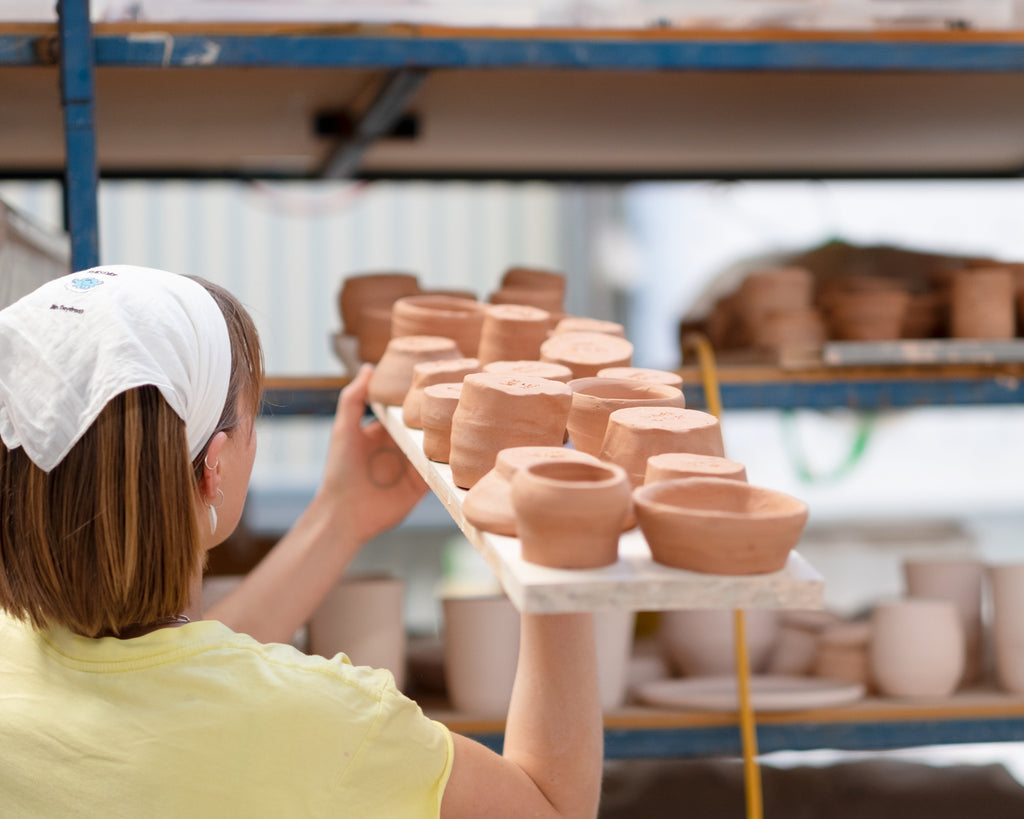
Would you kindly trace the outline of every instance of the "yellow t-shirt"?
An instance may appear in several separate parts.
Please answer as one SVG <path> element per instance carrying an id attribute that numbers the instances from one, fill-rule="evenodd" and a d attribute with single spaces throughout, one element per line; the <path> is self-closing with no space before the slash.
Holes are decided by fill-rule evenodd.
<path id="1" fill-rule="evenodd" d="M 342 654 L 332 660 L 303 654 L 289 646 L 260 643 L 217 622 L 205 621 L 159 630 L 131 640 L 83 638 L 61 628 L 41 633 L 0 611 L 0 814 L 4 817 L 144 817 L 148 819 L 216 817 L 437 817 L 453 757 L 451 735 L 396 689 L 390 672 L 352 666 Z"/>

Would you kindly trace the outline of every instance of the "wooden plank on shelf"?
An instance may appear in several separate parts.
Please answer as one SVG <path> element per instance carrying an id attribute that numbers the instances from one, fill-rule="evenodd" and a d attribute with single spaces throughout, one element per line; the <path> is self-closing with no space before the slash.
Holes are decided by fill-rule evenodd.
<path id="1" fill-rule="evenodd" d="M 918 339 L 914 340 L 871 341 L 830 341 L 823 346 L 821 352 L 821 363 L 827 367 L 873 366 L 922 366 L 951 364 L 984 365 L 1024 363 L 1024 339 L 1000 340 L 952 339 Z"/>
<path id="2" fill-rule="evenodd" d="M 481 531 L 466 520 L 461 508 L 466 491 L 454 485 L 449 465 L 427 460 L 422 448 L 422 431 L 407 428 L 401 420 L 401 408 L 372 404 L 372 409 L 470 541 L 483 556 L 513 603 L 521 611 L 535 613 L 620 609 L 655 610 L 686 608 L 768 608 L 811 609 L 824 607 L 824 580 L 796 550 L 781 571 L 764 575 L 730 576 L 700 574 L 655 564 L 642 533 L 637 528 L 622 534 L 618 562 L 609 567 L 583 570 L 560 570 L 537 566 L 521 559 L 519 540 Z"/>

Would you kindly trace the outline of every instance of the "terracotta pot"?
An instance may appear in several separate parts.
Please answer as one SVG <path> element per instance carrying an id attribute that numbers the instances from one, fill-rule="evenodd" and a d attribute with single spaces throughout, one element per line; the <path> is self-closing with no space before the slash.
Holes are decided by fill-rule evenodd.
<path id="1" fill-rule="evenodd" d="M 624 326 L 617 322 L 586 317 L 567 316 L 560 319 L 554 327 L 552 333 L 557 334 L 572 332 L 592 332 L 603 333 L 624 338 L 626 335 Z"/>
<path id="2" fill-rule="evenodd" d="M 448 464 L 450 455 L 452 419 L 458 406 L 463 386 L 463 382 L 446 382 L 429 386 L 424 388 L 420 406 L 420 419 L 423 431 L 423 452 L 429 460 Z"/>
<path id="3" fill-rule="evenodd" d="M 985 567 L 980 560 L 966 559 L 908 559 L 902 564 L 907 596 L 912 599 L 921 598 L 947 600 L 955 606 L 960 618 L 964 634 L 965 647 L 964 668 L 961 684 L 966 684 L 976 681 L 981 674 L 983 661 L 983 646 L 982 597 Z"/>
<path id="4" fill-rule="evenodd" d="M 872 630 L 870 622 L 850 622 L 827 626 L 820 632 L 812 671 L 815 676 L 864 685 L 867 690 L 873 689 L 870 671 L 869 649 Z"/>
<path id="5" fill-rule="evenodd" d="M 571 369 L 575 378 L 594 376 L 603 368 L 617 366 L 630 366 L 634 347 L 628 340 L 604 333 L 582 332 L 568 332 L 552 336 L 541 345 L 541 360 L 563 364 Z"/>
<path id="6" fill-rule="evenodd" d="M 513 305 L 528 306 L 543 310 L 549 314 L 549 330 L 563 316 L 563 294 L 557 290 L 549 289 L 538 289 L 522 287 L 497 289 L 490 295 L 489 300 L 493 305 Z"/>
<path id="7" fill-rule="evenodd" d="M 554 291 L 558 293 L 560 298 L 564 296 L 566 289 L 566 280 L 564 275 L 558 272 L 540 268 L 521 266 L 514 266 L 507 269 L 503 275 L 500 283 L 502 288 L 544 290 Z"/>
<path id="8" fill-rule="evenodd" d="M 612 464 L 597 464 L 573 461 L 544 460 L 527 463 L 514 473 L 511 482 L 511 497 L 524 560 L 547 567 L 567 569 L 596 568 L 617 562 L 619 537 L 630 511 L 630 487 L 623 469 Z"/>
<path id="9" fill-rule="evenodd" d="M 766 672 L 770 674 L 789 676 L 801 676 L 811 674 L 814 669 L 821 633 L 827 627 L 841 622 L 840 618 L 832 612 L 824 611 L 783 611 L 781 615 L 777 640 L 766 665 Z"/>
<path id="10" fill-rule="evenodd" d="M 361 361 L 376 364 L 381 359 L 391 338 L 391 324 L 392 308 L 389 304 L 385 306 L 367 306 L 362 309 L 357 336 L 358 342 L 358 354 Z"/>
<path id="11" fill-rule="evenodd" d="M 697 572 L 728 575 L 748 575 L 779 571 L 784 567 L 790 552 L 799 540 L 808 517 L 807 504 L 784 493 L 734 480 L 715 478 L 686 478 L 649 484 L 633 491 L 635 515 L 656 562 Z"/>
<path id="12" fill-rule="evenodd" d="M 498 451 L 513 446 L 560 446 L 564 441 L 566 421 L 571 403 L 571 389 L 564 383 L 528 376 L 507 376 L 488 373 L 475 373 L 465 377 L 460 399 L 452 420 L 450 464 L 454 483 L 461 488 L 470 488 L 494 466 Z"/>
<path id="13" fill-rule="evenodd" d="M 598 372 L 598 377 L 634 380 L 645 382 L 664 384 L 682 389 L 683 383 L 682 376 L 677 373 L 666 370 L 637 367 L 607 367 Z"/>
<path id="14" fill-rule="evenodd" d="M 685 400 L 681 389 L 667 385 L 634 380 L 606 378 L 596 376 L 574 379 L 568 383 L 572 393 L 572 401 L 567 424 L 569 438 L 576 449 L 596 456 L 600 454 L 609 417 L 613 411 L 627 407 L 644 406 L 660 406 L 685 407 Z"/>
<path id="15" fill-rule="evenodd" d="M 520 634 L 520 616 L 505 595 L 493 593 L 446 592 L 442 602 L 443 622 L 442 633 L 446 687 L 453 708 L 458 712 L 499 717 L 507 712 L 516 672 Z"/>
<path id="16" fill-rule="evenodd" d="M 388 308 L 399 298 L 419 293 L 421 289 L 416 275 L 409 273 L 396 272 L 356 274 L 343 280 L 338 296 L 338 307 L 345 333 L 359 336 L 363 310 L 369 307 Z"/>
<path id="17" fill-rule="evenodd" d="M 1006 268 L 978 268 L 957 273 L 952 279 L 950 323 L 952 336 L 958 338 L 991 339 L 1012 339 L 1016 333 L 1015 279 L 1011 270 Z"/>
<path id="18" fill-rule="evenodd" d="M 1024 563 L 1009 563 L 990 567 L 989 572 L 992 596 L 992 629 L 997 681 L 1001 689 L 1015 693 L 1024 693 Z"/>
<path id="19" fill-rule="evenodd" d="M 948 697 L 957 688 L 963 671 L 964 653 L 964 637 L 961 621 L 954 605 L 947 600 L 905 599 L 878 604 L 872 613 L 872 637 L 869 650 L 871 674 L 878 691 L 885 696 L 917 698 L 931 698 Z"/>
<path id="20" fill-rule="evenodd" d="M 538 460 L 578 461 L 600 464 L 598 459 L 585 453 L 561 446 L 525 446 L 508 448 L 498 451 L 494 467 L 470 488 L 464 497 L 462 509 L 464 516 L 469 523 L 481 530 L 512 537 L 517 535 L 515 517 L 511 497 L 511 480 L 516 471 L 525 464 Z"/>
<path id="21" fill-rule="evenodd" d="M 393 337 L 413 335 L 428 335 L 443 336 L 453 339 L 465 357 L 477 357 L 477 353 L 484 316 L 485 305 L 473 299 L 432 293 L 405 297 L 397 300 L 392 308 L 391 331 Z"/>
<path id="22" fill-rule="evenodd" d="M 372 374 L 368 388 L 368 396 L 370 401 L 396 406 L 401 406 L 412 383 L 415 364 L 426 362 L 462 358 L 461 354 L 453 339 L 439 336 L 402 336 L 391 340 Z"/>
<path id="23" fill-rule="evenodd" d="M 404 619 L 404 603 L 405 585 L 401 580 L 383 575 L 344 577 L 325 597 L 309 621 L 309 646 L 311 652 L 330 658 L 342 651 L 354 664 L 389 669 L 399 689 L 404 686 L 406 673 L 406 629 Z"/>
<path id="24" fill-rule="evenodd" d="M 900 338 L 910 298 L 909 293 L 899 290 L 873 290 L 836 293 L 830 303 L 829 322 L 832 334 L 839 338 L 847 340 L 890 340 Z"/>
<path id="25" fill-rule="evenodd" d="M 810 271 L 797 267 L 760 270 L 749 274 L 740 284 L 734 306 L 741 324 L 745 344 L 755 342 L 761 334 L 761 327 L 766 317 L 774 313 L 806 310 L 813 306 L 814 292 L 814 278 Z"/>
<path id="26" fill-rule="evenodd" d="M 645 477 L 647 461 L 650 456 L 666 452 L 686 452 L 724 457 L 724 446 L 719 420 L 709 413 L 675 407 L 641 407 L 617 409 L 610 415 L 599 455 L 600 459 L 619 464 L 626 470 L 634 487 L 642 486 Z"/>
<path id="27" fill-rule="evenodd" d="M 565 365 L 534 360 L 492 361 L 482 367 L 483 372 L 504 375 L 518 375 L 540 377 L 564 383 L 568 383 L 573 377 L 572 370 Z"/>
<path id="28" fill-rule="evenodd" d="M 674 670 L 683 676 L 713 676 L 736 673 L 734 612 L 730 610 L 693 609 L 663 611 L 658 614 L 658 639 L 665 656 Z M 756 674 L 764 670 L 777 639 L 779 628 L 779 613 L 773 610 L 761 609 L 745 611 L 747 648 L 751 671 Z"/>
<path id="29" fill-rule="evenodd" d="M 692 477 L 716 477 L 747 482 L 745 465 L 723 457 L 679 452 L 667 452 L 654 455 L 648 458 L 644 478 L 644 485 L 659 481 Z"/>
<path id="30" fill-rule="evenodd" d="M 436 361 L 422 362 L 414 365 L 412 381 L 403 401 L 402 408 L 403 423 L 409 428 L 422 429 L 421 410 L 423 391 L 426 387 L 441 383 L 461 382 L 466 375 L 480 371 L 480 362 L 474 358 L 456 358 Z"/>
<path id="31" fill-rule="evenodd" d="M 506 360 L 532 360 L 539 359 L 541 345 L 547 337 L 551 320 L 550 313 L 539 308 L 523 305 L 488 305 L 483 321 L 477 357 L 483 364 Z"/>
<path id="32" fill-rule="evenodd" d="M 816 347 L 824 343 L 828 336 L 825 322 L 819 311 L 812 307 L 801 310 L 773 312 L 765 315 L 756 329 L 754 343 L 757 347 L 776 350 L 785 348 Z"/>

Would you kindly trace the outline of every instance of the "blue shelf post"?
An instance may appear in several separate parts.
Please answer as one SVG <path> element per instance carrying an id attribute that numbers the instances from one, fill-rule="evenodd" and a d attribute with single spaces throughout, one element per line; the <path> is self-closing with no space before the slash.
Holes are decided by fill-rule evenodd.
<path id="1" fill-rule="evenodd" d="M 99 261 L 98 220 L 98 179 L 94 111 L 93 49 L 89 0 L 58 0 L 60 54 L 60 81 L 65 133 L 65 209 L 71 243 L 71 270 L 80 270 L 97 265 Z"/>

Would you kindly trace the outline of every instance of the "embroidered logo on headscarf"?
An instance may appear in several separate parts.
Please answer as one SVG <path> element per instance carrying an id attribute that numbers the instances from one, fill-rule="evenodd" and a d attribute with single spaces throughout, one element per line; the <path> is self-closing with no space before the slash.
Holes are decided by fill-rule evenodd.
<path id="1" fill-rule="evenodd" d="M 87 292 L 104 283 L 104 280 L 91 276 L 75 277 L 66 285 L 68 289 L 77 292 Z"/>

